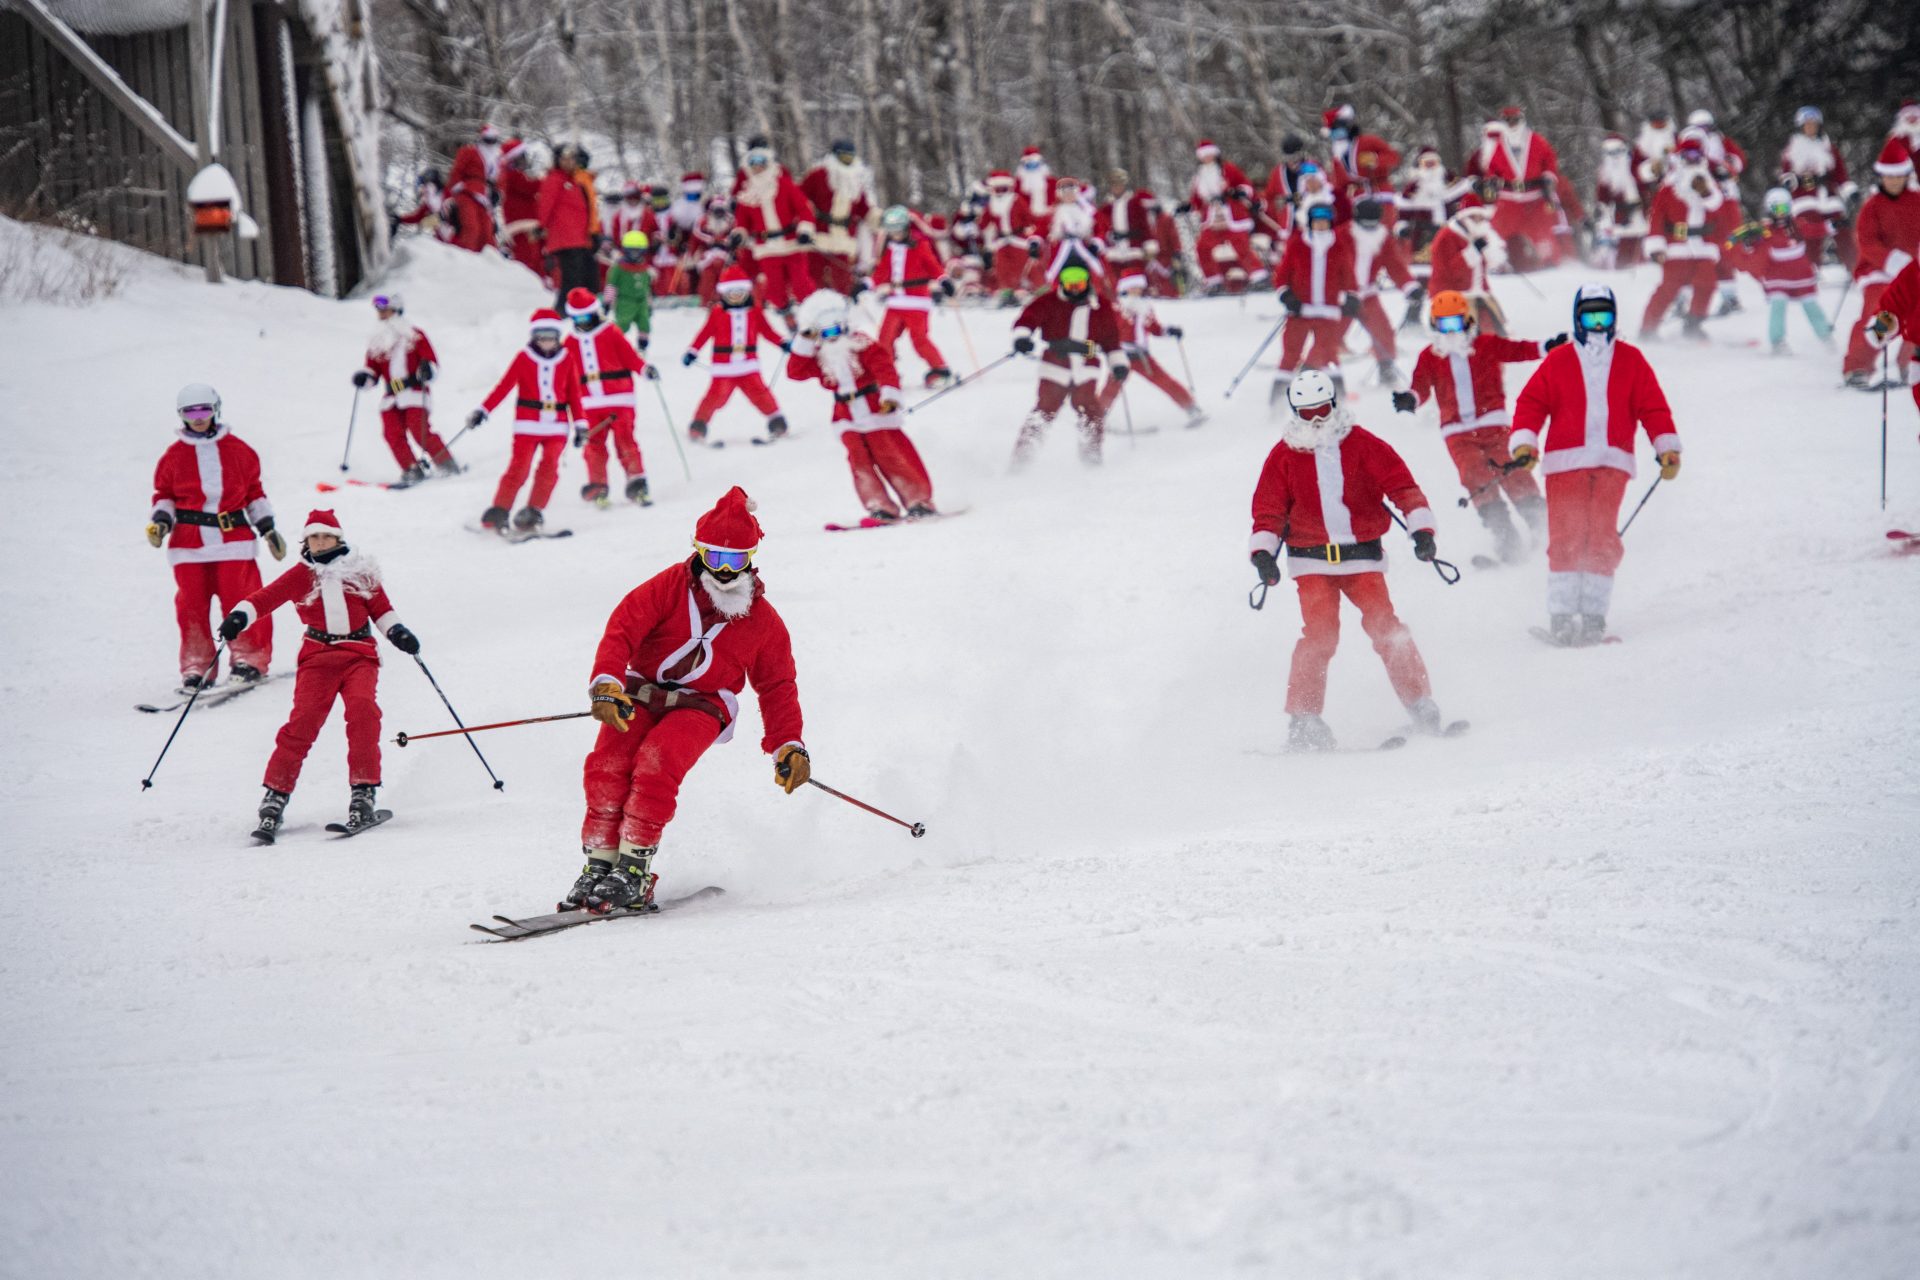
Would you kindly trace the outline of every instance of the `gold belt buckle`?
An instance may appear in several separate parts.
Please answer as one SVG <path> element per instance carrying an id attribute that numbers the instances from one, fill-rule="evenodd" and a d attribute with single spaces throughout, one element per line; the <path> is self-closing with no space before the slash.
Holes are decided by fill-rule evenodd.
<path id="1" fill-rule="evenodd" d="M 233 518 L 233 513 L 229 512 L 217 513 L 216 519 L 217 527 L 224 533 L 237 527 L 238 521 Z"/>
<path id="2" fill-rule="evenodd" d="M 1326 544 L 1325 550 L 1326 554 L 1326 562 L 1336 564 L 1342 561 L 1341 547 L 1336 544 Z"/>

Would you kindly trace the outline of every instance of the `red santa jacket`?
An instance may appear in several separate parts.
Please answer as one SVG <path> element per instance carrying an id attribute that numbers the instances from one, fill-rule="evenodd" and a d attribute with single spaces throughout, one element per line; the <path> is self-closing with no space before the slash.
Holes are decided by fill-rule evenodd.
<path id="1" fill-rule="evenodd" d="M 506 234 L 511 237 L 533 233 L 539 226 L 539 197 L 542 184 L 521 169 L 508 165 L 499 172 L 499 183 L 501 216 Z"/>
<path id="2" fill-rule="evenodd" d="M 547 252 L 556 253 L 562 250 L 591 247 L 591 203 L 586 189 L 579 181 L 557 167 L 550 170 L 541 182 L 537 200 L 537 217 L 545 232 L 543 244 Z"/>
<path id="3" fill-rule="evenodd" d="M 1036 224 L 1032 210 L 1025 197 L 1017 193 L 1009 195 L 997 194 L 991 195 L 980 219 L 985 247 L 990 253 L 1008 247 L 1025 248 L 1027 241 L 1036 235 Z"/>
<path id="4" fill-rule="evenodd" d="M 553 357 L 542 356 L 530 346 L 518 352 L 493 390 L 482 403 L 489 413 L 511 393 L 515 396 L 515 435 L 566 436 L 571 422 L 586 422 L 580 367 L 572 351 L 564 344 Z"/>
<path id="5" fill-rule="evenodd" d="M 1898 197 L 1889 197 L 1883 189 L 1876 188 L 1861 205 L 1856 224 L 1857 260 L 1854 274 L 1863 286 L 1888 283 L 1920 254 L 1920 193 L 1910 181 Z"/>
<path id="6" fill-rule="evenodd" d="M 1381 539 L 1393 525 L 1385 502 L 1400 508 L 1409 529 L 1433 531 L 1436 525 L 1427 501 L 1402 459 L 1389 444 L 1357 425 L 1330 433 L 1292 421 L 1265 461 L 1253 496 L 1251 550 L 1279 554 L 1281 546 L 1304 548 L 1344 548 Z M 1383 571 L 1382 559 L 1336 559 L 1330 554 L 1325 558 L 1291 557 L 1293 575 L 1349 575 Z"/>
<path id="7" fill-rule="evenodd" d="M 424 366 L 437 365 L 437 355 L 423 331 L 402 321 L 378 325 L 365 357 L 365 367 L 374 374 L 382 389 L 381 410 L 431 407 L 430 383 L 419 376 Z"/>
<path id="8" fill-rule="evenodd" d="M 426 185 L 419 188 L 420 200 L 415 209 L 398 217 L 397 221 L 404 225 L 420 225 L 430 218 L 437 220 L 433 232 L 437 239 L 443 242 L 451 242 L 456 236 L 456 217 L 454 209 L 447 196 L 437 187 Z"/>
<path id="9" fill-rule="evenodd" d="M 1166 334 L 1165 328 L 1150 305 L 1140 305 L 1132 308 L 1122 308 L 1119 317 L 1123 348 L 1132 360 L 1137 360 L 1147 355 L 1150 338 Z"/>
<path id="10" fill-rule="evenodd" d="M 1099 381 L 1103 364 L 1113 368 L 1127 367 L 1130 363 L 1122 347 L 1120 328 L 1114 309 L 1095 295 L 1080 305 L 1073 304 L 1052 290 L 1036 295 L 1017 316 L 1012 336 L 1035 338 L 1040 352 L 1040 375 L 1042 380 L 1069 385 Z"/>
<path id="11" fill-rule="evenodd" d="M 637 204 L 630 204 L 624 200 L 614 204 L 605 222 L 606 231 L 616 249 L 621 246 L 624 235 L 630 231 L 640 231 L 647 235 L 651 245 L 655 222 L 651 208 L 643 201 Z"/>
<path id="12" fill-rule="evenodd" d="M 1355 196 L 1391 189 L 1391 175 L 1401 162 L 1401 153 L 1377 135 L 1364 133 L 1331 146 L 1330 175 L 1335 187 Z"/>
<path id="13" fill-rule="evenodd" d="M 886 286 L 890 289 L 886 299 L 886 309 L 902 311 L 930 311 L 932 306 L 931 288 L 945 275 L 938 256 L 927 240 L 915 237 L 906 241 L 884 240 L 876 251 L 870 284 L 876 287 Z"/>
<path id="14" fill-rule="evenodd" d="M 834 161 L 834 165 L 843 171 L 845 181 L 838 187 L 826 161 L 817 165 L 805 174 L 799 185 L 814 210 L 816 226 L 821 230 L 820 243 L 825 251 L 848 255 L 857 252 L 856 232 L 871 214 L 871 171 L 866 165 L 840 166 Z"/>
<path id="15" fill-rule="evenodd" d="M 637 408 L 636 380 L 645 370 L 646 362 L 611 319 L 603 319 L 602 323 L 583 335 L 577 331 L 568 336 L 565 346 L 576 362 L 582 385 L 581 402 L 591 417 L 605 416 L 594 411 L 612 407 Z"/>
<path id="16" fill-rule="evenodd" d="M 1251 232 L 1254 224 L 1255 195 L 1250 181 L 1234 162 L 1222 159 L 1217 162 L 1217 176 L 1209 176 L 1210 164 L 1201 164 L 1196 170 L 1189 197 L 1190 205 L 1200 226 L 1239 232 Z"/>
<path id="17" fill-rule="evenodd" d="M 1341 318 L 1341 301 L 1344 295 L 1356 291 L 1353 245 L 1346 228 L 1337 227 L 1323 232 L 1304 231 L 1290 236 L 1276 273 L 1279 288 L 1292 290 L 1302 303 L 1299 315 L 1307 319 L 1331 320 Z"/>
<path id="18" fill-rule="evenodd" d="M 1157 253 L 1159 248 L 1154 232 L 1154 224 L 1157 201 L 1151 192 L 1134 190 L 1108 200 L 1095 210 L 1094 236 L 1108 245 L 1117 262 L 1135 260 L 1145 254 Z"/>
<path id="19" fill-rule="evenodd" d="M 1439 228 L 1430 244 L 1430 296 L 1449 290 L 1469 294 L 1485 294 L 1489 292 L 1485 252 L 1475 247 L 1457 227 L 1449 223 Z M 1493 234 L 1489 228 L 1486 235 L 1490 241 Z"/>
<path id="20" fill-rule="evenodd" d="M 308 629 L 300 654 L 300 660 L 331 648 L 360 654 L 377 662 L 380 656 L 371 631 L 387 632 L 400 623 L 381 582 L 378 567 L 372 560 L 352 550 L 322 565 L 302 560 L 239 603 L 234 609 L 246 616 L 246 626 L 286 604 L 294 603 L 298 617 Z"/>
<path id="21" fill-rule="evenodd" d="M 1920 344 L 1920 265 L 1910 261 L 1892 281 L 1880 298 L 1879 309 L 1893 314 L 1899 322 L 1899 334 L 1904 342 Z M 1920 384 L 1916 384 L 1916 401 L 1920 403 Z"/>
<path id="22" fill-rule="evenodd" d="M 1737 268 L 1753 276 L 1761 285 L 1766 296 L 1797 299 L 1815 296 L 1818 290 L 1816 270 L 1804 242 L 1789 225 L 1769 222 L 1751 241 L 1730 240 L 1725 247 L 1728 258 Z"/>
<path id="23" fill-rule="evenodd" d="M 1438 406 L 1443 437 L 1509 423 L 1502 364 L 1538 360 L 1543 355 L 1541 343 L 1476 332 L 1465 354 L 1444 353 L 1436 346 L 1427 346 L 1416 359 L 1410 389 L 1421 404 L 1431 396 Z"/>
<path id="24" fill-rule="evenodd" d="M 713 377 L 739 377 L 759 373 L 758 346 L 762 340 L 778 345 L 784 340 L 769 324 L 758 306 L 749 305 L 741 308 L 715 307 L 710 310 L 706 321 L 690 343 L 689 351 L 696 352 L 710 341 L 713 345 L 711 372 Z"/>
<path id="25" fill-rule="evenodd" d="M 175 521 L 168 542 L 168 560 L 173 565 L 256 559 L 257 545 L 253 524 L 273 518 L 273 508 L 263 492 L 258 455 L 222 422 L 210 438 L 192 437 L 182 428 L 176 433 L 181 437 L 164 451 L 155 469 L 152 511 L 165 513 Z M 188 522 L 206 516 L 222 522 L 219 526 Z"/>
<path id="26" fill-rule="evenodd" d="M 1810 138 L 1796 130 L 1782 150 L 1779 172 L 1793 199 L 1792 211 L 1797 215 L 1811 211 L 1831 216 L 1842 211 L 1843 201 L 1857 189 L 1849 178 L 1843 155 L 1825 134 Z"/>
<path id="27" fill-rule="evenodd" d="M 1534 203 L 1546 198 L 1540 186 L 1542 179 L 1551 180 L 1558 172 L 1557 154 L 1541 134 L 1528 129 L 1523 147 L 1515 147 L 1508 136 L 1486 138 L 1469 163 L 1468 173 L 1497 179 L 1503 184 L 1498 199 L 1503 202 Z"/>
<path id="28" fill-rule="evenodd" d="M 475 200 L 488 209 L 492 207 L 491 189 L 499 163 L 499 149 L 495 148 L 490 163 L 488 158 L 476 144 L 469 143 L 460 147 L 448 172 L 447 189 L 449 195 L 462 196 Z"/>
<path id="29" fill-rule="evenodd" d="M 736 223 L 754 240 L 758 257 L 778 257 L 800 251 L 797 236 L 804 232 L 810 237 L 815 229 L 813 205 L 782 166 L 770 165 L 761 177 L 747 175 L 736 191 Z"/>
<path id="30" fill-rule="evenodd" d="M 1542 473 L 1550 475 L 1572 470 L 1607 467 L 1633 474 L 1635 429 L 1644 429 L 1656 453 L 1681 450 L 1670 409 L 1651 365 L 1636 346 L 1617 340 L 1601 343 L 1570 342 L 1548 352 L 1519 395 L 1509 439 L 1510 447 L 1531 446 L 1540 450 Z"/>
<path id="31" fill-rule="evenodd" d="M 1379 275 L 1385 275 L 1392 284 L 1404 290 L 1412 285 L 1413 279 L 1406 245 L 1384 221 L 1369 230 L 1357 223 L 1349 224 L 1346 230 L 1351 239 L 1354 256 L 1354 273 L 1359 292 L 1363 298 L 1377 294 L 1376 282 Z"/>
<path id="32" fill-rule="evenodd" d="M 1720 245 L 1732 228 L 1730 222 L 1738 216 L 1737 208 L 1727 202 L 1717 184 L 1709 183 L 1709 192 L 1704 197 L 1687 185 L 1689 179 L 1683 178 L 1680 183 L 1663 186 L 1655 195 L 1648 212 L 1649 229 L 1644 242 L 1648 255 L 1664 255 L 1676 259 L 1699 259 L 1717 261 L 1720 256 Z"/>
<path id="33" fill-rule="evenodd" d="M 832 421 L 847 424 L 850 430 L 863 432 L 898 428 L 902 425 L 900 380 L 893 357 L 867 334 L 857 333 L 832 343 L 819 343 L 802 335 L 795 338 L 787 366 L 789 378 L 800 381 L 818 380 L 835 398 Z"/>
<path id="34" fill-rule="evenodd" d="M 595 654 L 591 685 L 610 679 L 632 692 L 644 683 L 675 690 L 689 690 L 719 701 L 727 713 L 727 726 L 718 741 L 730 740 L 740 692 L 749 681 L 757 692 L 764 728 L 762 749 L 770 754 L 787 744 L 802 745 L 802 718 L 789 634 L 781 617 L 766 598 L 756 573 L 752 603 L 745 615 L 729 618 L 718 610 L 697 580 L 690 560 L 669 567 L 629 592 L 613 610 Z"/>

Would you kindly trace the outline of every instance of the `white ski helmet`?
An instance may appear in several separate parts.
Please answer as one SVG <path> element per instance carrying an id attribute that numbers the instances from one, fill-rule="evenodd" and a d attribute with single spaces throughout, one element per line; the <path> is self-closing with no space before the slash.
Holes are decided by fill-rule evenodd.
<path id="1" fill-rule="evenodd" d="M 176 395 L 176 412 L 186 421 L 186 411 L 191 408 L 212 407 L 214 421 L 219 421 L 222 402 L 217 390 L 207 383 L 192 383 L 182 387 Z"/>
<path id="2" fill-rule="evenodd" d="M 1710 111 L 1703 109 L 1698 109 L 1691 112 L 1687 117 L 1686 124 L 1689 128 L 1696 127 L 1711 130 L 1715 128 L 1715 120 L 1713 115 Z"/>
<path id="3" fill-rule="evenodd" d="M 1300 417 L 1302 410 L 1337 404 L 1338 390 L 1332 379 L 1323 370 L 1309 369 L 1296 374 L 1289 384 L 1287 390 L 1288 405 L 1295 415 Z"/>
<path id="4" fill-rule="evenodd" d="M 849 327 L 849 306 L 845 296 L 831 289 L 819 289 L 801 302 L 797 310 L 796 323 L 800 332 L 811 332 L 824 336 L 837 336 Z"/>
<path id="5" fill-rule="evenodd" d="M 390 291 L 374 295 L 370 302 L 377 311 L 390 311 L 404 315 L 405 308 L 404 299 L 398 291 Z"/>

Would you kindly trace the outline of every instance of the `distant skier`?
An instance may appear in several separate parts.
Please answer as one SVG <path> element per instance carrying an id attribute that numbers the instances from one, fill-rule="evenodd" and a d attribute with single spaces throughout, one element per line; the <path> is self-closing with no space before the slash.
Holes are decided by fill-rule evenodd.
<path id="1" fill-rule="evenodd" d="M 1130 369 L 1115 309 L 1095 296 L 1090 270 L 1076 262 L 1060 269 L 1053 289 L 1035 296 L 1016 317 L 1012 347 L 1017 354 L 1031 354 L 1040 345 L 1040 377 L 1036 405 L 1023 422 L 1014 448 L 1014 466 L 1027 464 L 1062 405 L 1071 402 L 1080 429 L 1080 458 L 1089 465 L 1101 462 L 1105 419 L 1098 389 L 1104 370 L 1116 380 L 1125 380 Z"/>
<path id="2" fill-rule="evenodd" d="M 709 746 L 730 741 L 743 686 L 753 684 L 764 728 L 761 749 L 775 758 L 775 783 L 790 794 L 811 776 L 789 634 L 752 564 L 763 533 L 746 492 L 736 485 L 696 524 L 692 556 L 663 570 L 627 594 L 613 610 L 596 652 L 590 684 L 591 710 L 602 726 L 584 767 L 585 814 L 581 838 L 586 864 L 558 908 L 601 913 L 650 905 L 657 876 L 651 868 L 686 774 Z"/>
<path id="3" fill-rule="evenodd" d="M 608 269 L 604 295 L 611 304 L 614 326 L 629 338 L 638 352 L 644 356 L 650 343 L 652 299 L 652 279 L 648 260 L 652 242 L 644 231 L 627 231 L 621 238 L 618 258 Z"/>
<path id="4" fill-rule="evenodd" d="M 1250 556 L 1263 585 L 1278 585 L 1282 578 L 1278 558 L 1283 549 L 1299 592 L 1304 627 L 1292 657 L 1286 705 L 1290 720 L 1287 745 L 1293 750 L 1331 750 L 1335 736 L 1322 718 L 1328 668 L 1338 645 L 1340 602 L 1343 595 L 1359 609 L 1363 628 L 1386 667 L 1391 686 L 1421 731 L 1438 734 L 1444 728 L 1424 664 L 1408 628 L 1395 614 L 1384 575 L 1383 537 L 1392 528 L 1386 502 L 1400 508 L 1412 533 L 1416 559 L 1431 561 L 1436 554 L 1433 513 L 1402 459 L 1387 443 L 1355 424 L 1332 379 L 1321 370 L 1305 370 L 1285 390 L 1289 412 L 1280 441 L 1266 459 L 1253 498 Z"/>
<path id="5" fill-rule="evenodd" d="M 1299 368 L 1324 370 L 1337 388 L 1343 384 L 1340 367 L 1341 337 L 1348 322 L 1362 313 L 1354 268 L 1354 249 L 1347 228 L 1335 225 L 1332 200 L 1314 200 L 1305 205 L 1302 215 L 1305 229 L 1291 234 L 1275 275 L 1279 285 L 1278 300 L 1285 312 L 1279 368 L 1270 392 L 1269 404 L 1276 407 L 1283 402 L 1288 384 Z"/>
<path id="6" fill-rule="evenodd" d="M 1118 280 L 1117 291 L 1122 349 L 1128 360 L 1130 377 L 1136 375 L 1160 389 L 1186 414 L 1186 425 L 1193 428 L 1202 424 L 1207 416 L 1195 401 L 1190 391 L 1167 371 L 1151 354 L 1150 343 L 1154 336 L 1166 336 L 1178 340 L 1184 335 L 1181 327 L 1163 325 L 1156 314 L 1147 292 L 1148 283 L 1141 264 L 1136 266 Z M 1110 377 L 1100 392 L 1100 404 L 1103 414 L 1110 413 L 1114 403 L 1123 393 L 1126 381 Z"/>
<path id="7" fill-rule="evenodd" d="M 868 284 L 884 302 L 885 312 L 876 342 L 893 360 L 901 333 L 907 334 L 917 354 L 929 367 L 924 384 L 931 389 L 944 386 L 952 380 L 951 370 L 929 333 L 931 312 L 937 298 L 951 298 L 955 289 L 930 241 L 913 234 L 909 212 L 904 206 L 890 206 L 880 218 L 885 239 L 877 251 Z"/>
<path id="8" fill-rule="evenodd" d="M 1625 488 L 1634 475 L 1635 429 L 1644 429 L 1656 451 L 1662 480 L 1675 479 L 1681 466 L 1681 447 L 1670 408 L 1651 365 L 1639 348 L 1617 339 L 1617 305 L 1612 290 L 1601 283 L 1580 287 L 1573 302 L 1574 341 L 1547 353 L 1519 396 L 1509 439 L 1513 459 L 1528 468 L 1538 463 L 1544 475 L 1548 516 L 1548 640 L 1561 646 L 1590 645 L 1603 641 L 1615 572 L 1625 551 L 1615 528 Z M 1590 391 L 1604 389 L 1604 404 L 1591 404 Z"/>
<path id="9" fill-rule="evenodd" d="M 376 295 L 372 301 L 380 322 L 368 344 L 363 369 L 356 371 L 352 379 L 356 387 L 381 386 L 380 408 L 384 437 L 402 471 L 401 483 L 414 484 L 429 478 L 427 458 L 416 457 L 411 444 L 417 444 L 444 476 L 461 471 L 430 424 L 431 382 L 437 371 L 437 356 L 426 334 L 404 318 L 404 301 L 398 293 Z"/>
<path id="10" fill-rule="evenodd" d="M 291 603 L 307 630 L 298 656 L 292 709 L 267 764 L 256 837 L 269 844 L 277 833 L 305 759 L 337 699 L 344 707 L 350 800 L 345 826 L 356 831 L 375 820 L 375 790 L 381 784 L 380 711 L 375 694 L 380 662 L 372 631 L 379 630 L 404 654 L 418 654 L 420 643 L 398 618 L 385 592 L 377 563 L 348 546 L 333 510 L 315 509 L 306 519 L 299 562 L 266 586 L 243 598 L 221 623 L 220 637 L 234 644 L 256 623 L 266 629 L 273 611 Z"/>
<path id="11" fill-rule="evenodd" d="M 769 438 L 780 439 L 789 429 L 778 403 L 761 376 L 758 355 L 759 345 L 763 340 L 785 348 L 789 342 L 773 329 L 757 302 L 752 279 L 736 265 L 725 269 L 716 287 L 720 305 L 712 310 L 682 357 L 682 365 L 692 367 L 704 345 L 712 343 L 711 379 L 709 388 L 697 406 L 687 432 L 695 442 L 706 441 L 710 419 L 738 391 L 765 415 Z"/>
<path id="12" fill-rule="evenodd" d="M 175 611 L 181 639 L 178 662 L 185 692 L 218 678 L 212 668 L 216 655 L 209 610 L 216 600 L 224 612 L 262 584 L 257 562 L 257 533 L 277 561 L 286 555 L 286 544 L 274 526 L 274 513 L 261 484 L 259 457 L 220 419 L 221 399 L 213 387 L 199 383 L 183 386 L 176 398 L 180 438 L 166 449 L 156 467 L 147 539 L 156 549 L 165 544 L 176 583 Z M 230 674 L 238 681 L 257 681 L 266 675 L 272 654 L 272 632 L 269 626 L 230 648 Z"/>
<path id="13" fill-rule="evenodd" d="M 603 313 L 595 296 L 583 289 L 574 289 L 567 298 L 567 310 L 574 329 L 565 346 L 575 362 L 582 386 L 582 406 L 587 417 L 575 425 L 576 444 L 583 445 L 588 481 L 580 493 L 585 500 L 604 506 L 609 502 L 608 459 L 610 444 L 627 478 L 624 493 L 627 500 L 645 506 L 651 502 L 642 455 L 635 437 L 635 421 L 638 404 L 636 378 L 659 379 L 658 370 L 644 360 L 615 324 Z"/>
<path id="14" fill-rule="evenodd" d="M 1772 188 L 1764 196 L 1765 221 L 1744 224 L 1734 230 L 1723 250 L 1735 266 L 1755 277 L 1769 301 L 1769 338 L 1773 355 L 1791 354 L 1785 341 L 1788 303 L 1798 301 L 1817 338 L 1830 349 L 1834 330 L 1819 302 L 1817 268 L 1808 243 L 1802 239 L 1793 210 L 1794 199 L 1785 188 Z"/>
<path id="15" fill-rule="evenodd" d="M 530 472 L 534 475 L 527 505 L 511 516 L 512 527 L 525 532 L 539 529 L 544 523 L 544 510 L 556 485 L 561 457 L 573 425 L 587 423 L 579 363 L 566 347 L 563 321 L 553 310 L 540 309 L 530 316 L 528 345 L 517 353 L 495 387 L 469 417 L 468 428 L 477 428 L 511 392 L 515 397 L 513 450 L 489 508 L 481 515 L 481 527 L 498 531 L 508 527 L 509 512 Z"/>

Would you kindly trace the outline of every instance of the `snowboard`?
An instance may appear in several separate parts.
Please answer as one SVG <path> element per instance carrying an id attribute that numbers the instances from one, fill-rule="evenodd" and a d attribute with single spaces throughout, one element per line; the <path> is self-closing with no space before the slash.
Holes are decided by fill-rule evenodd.
<path id="1" fill-rule="evenodd" d="M 136 704 L 136 709 L 145 713 L 168 713 L 180 710 L 193 700 L 196 709 L 217 706 L 230 701 L 264 685 L 290 677 L 290 673 L 282 672 L 269 675 L 257 681 L 216 685 L 202 690 L 197 700 L 191 699 L 189 695 L 176 694 L 176 700 L 168 704 Z"/>
<path id="2" fill-rule="evenodd" d="M 327 832 L 339 838 L 352 838 L 384 823 L 394 817 L 391 810 L 377 809 L 371 822 L 358 828 L 349 828 L 345 823 L 328 823 L 325 828 Z"/>
<path id="3" fill-rule="evenodd" d="M 549 934 L 602 921 L 653 915 L 695 902 L 724 895 L 724 889 L 710 885 L 678 897 L 656 901 L 646 909 L 619 909 L 600 915 L 583 910 L 520 918 L 495 915 L 492 924 L 471 924 L 470 929 L 490 935 L 498 941 L 512 941 Z"/>
<path id="4" fill-rule="evenodd" d="M 931 516 L 915 517 L 904 517 L 894 520 L 883 520 L 870 516 L 862 517 L 857 523 L 827 523 L 822 527 L 829 532 L 843 532 L 931 523 L 965 514 L 970 509 L 965 507 L 939 512 Z"/>

